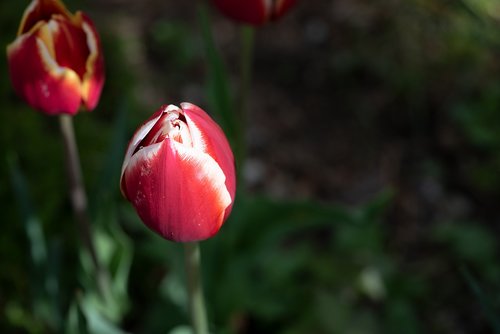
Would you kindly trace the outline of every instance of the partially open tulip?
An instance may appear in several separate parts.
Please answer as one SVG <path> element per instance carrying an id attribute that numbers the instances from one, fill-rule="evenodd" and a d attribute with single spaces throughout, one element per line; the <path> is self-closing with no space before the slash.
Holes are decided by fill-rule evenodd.
<path id="1" fill-rule="evenodd" d="M 274 20 L 280 17 L 291 7 L 295 4 L 296 0 L 212 0 L 212 3 L 225 15 L 238 22 L 254 25 L 260 25 L 266 22 Z"/>
<path id="2" fill-rule="evenodd" d="M 104 63 L 100 41 L 96 30 L 91 20 L 82 12 L 71 14 L 59 0 L 33 0 L 24 12 L 16 38 L 7 48 L 7 53 L 10 76 L 15 91 L 26 100 L 29 105 L 47 114 L 76 114 L 82 104 L 88 110 L 94 109 L 98 102 L 104 82 Z"/>
<path id="3" fill-rule="evenodd" d="M 209 238 L 217 233 L 223 223 L 228 217 L 234 202 L 236 182 L 233 154 L 226 138 L 220 127 L 201 108 L 189 103 L 182 103 L 180 108 L 173 105 L 163 106 L 137 130 L 129 144 L 122 168 L 121 179 L 121 192 L 132 203 L 141 219 L 148 227 L 168 240 L 183 242 L 197 241 Z"/>

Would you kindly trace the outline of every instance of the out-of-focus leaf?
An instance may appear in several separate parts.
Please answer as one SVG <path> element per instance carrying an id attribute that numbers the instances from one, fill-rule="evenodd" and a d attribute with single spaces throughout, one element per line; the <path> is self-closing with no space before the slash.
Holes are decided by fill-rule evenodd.
<path id="1" fill-rule="evenodd" d="M 462 0 L 463 5 L 473 14 L 479 19 L 480 19 L 484 22 L 486 18 L 491 18 L 500 22 L 500 4 L 498 1 L 490 0 Z"/>
<path id="2" fill-rule="evenodd" d="M 108 318 L 114 321 L 118 321 L 123 317 L 129 306 L 128 289 L 128 279 L 132 260 L 133 246 L 118 224 L 116 215 L 115 198 L 119 190 L 119 180 L 122 160 L 126 144 L 126 125 L 128 104 L 125 99 L 122 106 L 117 111 L 111 132 L 109 148 L 103 163 L 97 185 L 92 193 L 91 210 L 94 222 L 94 239 L 98 258 L 109 274 L 109 286 L 106 290 L 107 294 L 103 300 L 97 292 L 96 279 L 101 279 L 105 284 L 107 279 L 97 275 L 88 252 L 80 252 L 83 274 L 82 278 L 86 291 L 83 299 Z"/>
<path id="3" fill-rule="evenodd" d="M 65 333 L 70 334 L 87 334 L 89 333 L 87 320 L 80 307 L 79 303 L 75 299 L 71 305 L 68 312 L 66 323 Z"/>
<path id="4" fill-rule="evenodd" d="M 383 300 L 386 296 L 386 287 L 383 280 L 383 276 L 380 270 L 374 266 L 370 266 L 363 269 L 360 273 L 358 281 L 359 281 L 359 286 L 362 291 L 374 301 L 379 301 Z"/>
<path id="5" fill-rule="evenodd" d="M 90 258 L 87 252 L 80 252 L 84 274 L 81 278 L 86 288 L 86 293 L 82 298 L 86 304 L 91 305 L 94 309 L 99 311 L 108 318 L 114 321 L 119 321 L 128 309 L 129 305 L 128 290 L 127 291 L 128 280 L 132 259 L 132 244 L 117 225 L 115 219 L 112 214 L 113 210 L 109 210 L 105 216 L 108 218 L 108 226 L 94 229 L 97 253 L 102 265 L 106 267 L 110 275 L 110 285 L 107 290 L 108 293 L 103 300 L 98 293 L 96 282 L 96 274 Z"/>
<path id="6" fill-rule="evenodd" d="M 176 327 L 169 332 L 169 334 L 193 334 L 193 331 L 191 327 L 187 326 L 180 326 Z"/>
<path id="7" fill-rule="evenodd" d="M 117 112 L 113 123 L 114 125 L 111 131 L 110 142 L 102 167 L 95 190 L 90 193 L 94 194 L 91 201 L 89 204 L 93 216 L 97 215 L 99 210 L 103 208 L 107 203 L 111 197 L 119 191 L 119 181 L 122 163 L 127 141 L 126 137 L 128 105 L 126 100 L 120 108 L 117 108 Z"/>
<path id="8" fill-rule="evenodd" d="M 240 130 L 234 110 L 234 103 L 232 100 L 228 76 L 222 59 L 215 45 L 213 38 L 208 12 L 205 4 L 200 3 L 199 10 L 199 16 L 208 68 L 208 95 L 214 116 L 221 126 L 229 140 L 233 145 L 233 149 L 238 141 L 237 137 Z M 238 156 L 238 152 L 234 153 Z"/>
<path id="9" fill-rule="evenodd" d="M 383 217 L 383 213 L 387 210 L 394 196 L 394 192 L 390 189 L 386 189 L 376 196 L 373 200 L 353 211 L 356 222 L 362 224 L 366 223 L 370 224 L 378 221 Z"/>
<path id="10" fill-rule="evenodd" d="M 33 295 L 32 300 L 32 305 L 35 316 L 47 322 L 51 328 L 56 330 L 60 328 L 61 324 L 61 316 L 59 304 L 59 280 L 57 275 L 59 271 L 57 244 L 51 244 L 50 258 L 49 259 L 45 238 L 42 229 L 42 225 L 36 214 L 31 199 L 27 183 L 23 174 L 13 155 L 10 155 L 8 162 L 10 177 L 28 240 L 29 240 L 31 261 L 33 276 L 38 278 L 30 281 L 32 285 L 31 290 Z"/>
<path id="11" fill-rule="evenodd" d="M 102 311 L 95 307 L 95 305 L 87 299 L 82 299 L 81 303 L 81 307 L 82 311 L 85 316 L 87 323 L 89 333 L 96 334 L 126 334 L 127 332 L 123 331 L 112 322 L 103 315 Z"/>
<path id="12" fill-rule="evenodd" d="M 228 78 L 224 64 L 220 55 L 215 45 L 212 34 L 210 20 L 205 5 L 200 5 L 199 12 L 199 18 L 201 25 L 206 55 L 208 62 L 209 72 L 209 89 L 211 101 L 216 108 L 216 117 L 219 117 L 222 124 L 223 129 L 230 132 L 235 130 L 231 128 L 233 115 L 232 108 L 232 103 L 230 95 L 229 84 Z"/>
<path id="13" fill-rule="evenodd" d="M 401 334 L 399 333 L 416 334 L 421 333 L 420 328 L 419 322 L 414 311 L 412 306 L 407 302 L 403 300 L 394 300 L 387 304 L 386 317 L 386 326 L 388 334 Z"/>
<path id="14" fill-rule="evenodd" d="M 30 333 L 38 333 L 42 332 L 42 324 L 34 319 L 31 312 L 27 311 L 20 305 L 14 302 L 10 302 L 5 305 L 4 315 L 7 321 L 11 324 Z"/>
<path id="15" fill-rule="evenodd" d="M 499 307 L 494 308 L 493 302 L 489 296 L 482 289 L 477 281 L 469 271 L 466 267 L 462 267 L 461 272 L 469 287 L 481 305 L 482 309 L 492 328 L 496 334 L 500 334 L 500 311 Z"/>
<path id="16" fill-rule="evenodd" d="M 214 314 L 216 319 L 222 315 L 248 311 L 262 319 L 273 321 L 287 316 L 291 309 L 299 309 L 309 298 L 303 291 L 294 287 L 307 285 L 307 277 L 316 269 L 327 272 L 324 281 L 330 281 L 331 273 L 343 273 L 342 265 L 353 267 L 352 259 L 346 258 L 344 264 L 340 264 L 333 254 L 326 253 L 319 260 L 315 247 L 328 252 L 332 249 L 329 244 L 334 236 L 344 229 L 355 230 L 356 239 L 362 236 L 369 229 L 374 229 L 374 234 L 356 247 L 366 247 L 366 243 L 373 239 L 377 246 L 371 248 L 377 252 L 367 259 L 379 260 L 382 249 L 382 238 L 380 232 L 380 226 L 377 222 L 390 201 L 390 196 L 384 194 L 357 211 L 335 206 L 305 201 L 278 201 L 260 197 L 248 197 L 239 193 L 231 218 L 223 227 L 219 235 L 203 243 L 202 248 L 202 262 L 207 290 L 207 303 L 215 299 L 217 304 L 209 307 L 221 313 Z M 358 276 L 362 267 L 351 272 L 353 280 Z M 357 249 L 349 248 L 343 255 L 347 256 Z M 385 263 L 377 263 L 384 270 Z M 321 275 L 314 271 L 315 275 Z"/>
<path id="17" fill-rule="evenodd" d="M 187 306 L 188 298 L 186 288 L 186 283 L 183 276 L 179 275 L 179 270 L 174 270 L 173 272 L 165 276 L 160 288 L 163 294 L 168 297 L 169 300 L 185 312 L 187 312 Z M 175 269 L 184 269 L 178 267 Z"/>
<path id="18" fill-rule="evenodd" d="M 148 33 L 149 41 L 147 45 L 154 57 L 158 59 L 158 65 L 166 67 L 163 70 L 171 72 L 170 66 L 174 66 L 184 68 L 192 62 L 196 55 L 196 51 L 192 42 L 193 40 L 190 32 L 188 23 L 181 21 L 174 21 L 171 19 L 162 19 L 164 20 L 159 20 L 152 25 Z M 175 49 L 175 53 L 171 51 Z"/>
<path id="19" fill-rule="evenodd" d="M 453 252 L 460 260 L 467 261 L 478 264 L 492 262 L 496 251 L 496 242 L 492 234 L 489 232 L 479 224 L 456 223 L 454 224 L 442 224 L 437 226 L 433 232 L 435 240 L 448 244 Z"/>
<path id="20" fill-rule="evenodd" d="M 270 244 L 283 237 L 290 236 L 292 232 L 307 228 L 332 227 L 334 224 L 352 221 L 352 214 L 346 209 L 329 205 L 324 205 L 308 201 L 276 201 L 261 197 L 248 197 L 240 193 L 237 197 L 236 207 L 230 221 L 223 227 L 225 235 L 224 239 L 242 248 L 245 248 L 245 243 L 255 243 Z"/>
<path id="21" fill-rule="evenodd" d="M 47 249 L 41 226 L 41 223 L 36 214 L 31 201 L 27 184 L 25 179 L 14 157 L 11 155 L 8 161 L 9 165 L 10 177 L 20 212 L 30 244 L 31 258 L 33 263 L 39 271 L 47 264 Z"/>
<path id="22" fill-rule="evenodd" d="M 349 299 L 349 295 L 345 294 L 337 294 L 333 295 L 326 291 L 316 291 L 315 305 L 317 313 L 317 317 L 325 333 L 344 333 L 348 334 L 367 333 L 378 333 L 377 325 L 375 321 L 373 313 L 365 309 L 354 309 L 352 303 Z"/>
<path id="23" fill-rule="evenodd" d="M 316 291 L 314 301 L 315 313 L 318 321 L 320 322 L 322 327 L 327 329 L 334 333 L 343 333 L 349 322 L 352 312 L 351 308 L 352 302 L 347 302 L 343 303 L 342 297 L 333 295 L 327 291 Z"/>

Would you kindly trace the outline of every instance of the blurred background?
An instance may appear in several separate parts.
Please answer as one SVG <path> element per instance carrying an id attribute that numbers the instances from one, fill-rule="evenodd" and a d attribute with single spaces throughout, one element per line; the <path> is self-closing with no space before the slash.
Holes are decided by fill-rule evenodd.
<path id="1" fill-rule="evenodd" d="M 218 110 L 222 98 L 235 102 L 240 87 L 241 28 L 202 1 L 67 0 L 70 11 L 81 9 L 91 16 L 101 35 L 105 55 L 107 80 L 98 109 L 91 113 L 80 112 L 74 119 L 99 253 L 112 274 L 111 298 L 105 303 L 96 297 L 89 257 L 82 252 L 67 192 L 62 143 L 57 119 L 33 111 L 15 95 L 8 79 L 5 54 L 0 54 L 0 142 L 3 158 L 0 164 L 1 231 L 0 236 L 0 333 L 189 333 L 181 245 L 164 241 L 145 228 L 119 192 L 119 174 L 126 144 L 137 126 L 165 103 L 193 102 L 212 114 L 231 133 L 243 131 L 247 150 L 237 166 L 241 176 L 238 195 L 232 215 L 215 238 L 202 243 L 203 274 L 210 327 L 213 333 L 500 333 L 500 273 L 498 239 L 500 228 L 500 0 L 435 1 L 431 0 L 321 0 L 301 1 L 281 20 L 255 29 L 251 83 L 242 129 L 228 127 Z M 0 2 L 0 44 L 5 46 L 13 40 L 28 0 Z"/>

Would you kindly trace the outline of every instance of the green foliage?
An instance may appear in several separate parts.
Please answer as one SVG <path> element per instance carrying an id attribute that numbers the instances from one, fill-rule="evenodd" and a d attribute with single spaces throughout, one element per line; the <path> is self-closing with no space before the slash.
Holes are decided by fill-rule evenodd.
<path id="1" fill-rule="evenodd" d="M 350 245 L 340 246 L 346 253 L 331 249 L 332 240 L 337 238 L 337 233 L 363 233 L 371 224 L 374 212 L 379 212 L 387 201 L 387 196 L 353 212 L 344 208 L 321 205 L 310 202 L 279 202 L 260 197 L 249 197 L 240 193 L 234 209 L 234 214 L 224 226 L 220 234 L 202 244 L 202 260 L 208 308 L 214 332 L 231 333 L 244 323 L 258 320 L 264 328 L 280 328 L 284 332 L 294 332 L 294 328 L 308 328 L 311 319 L 299 315 L 304 308 L 321 308 L 328 294 L 342 295 L 344 291 L 338 291 L 334 282 L 340 283 L 358 279 L 367 271 L 377 283 L 360 284 L 359 291 L 354 293 L 361 299 L 368 295 L 375 300 L 380 298 L 380 286 L 383 273 L 379 272 L 378 257 L 374 255 L 375 261 L 368 260 L 358 265 L 350 255 L 345 256 L 354 249 L 381 242 L 382 233 L 369 234 L 362 242 Z M 159 286 L 167 304 L 175 305 L 180 311 L 187 312 L 181 256 L 178 251 L 163 251 L 170 270 Z M 163 240 L 155 237 L 143 241 L 153 249 L 166 249 Z M 330 331 L 327 319 L 324 324 L 321 320 L 315 328 L 326 333 Z M 373 322 L 374 312 L 366 310 L 367 325 Z M 338 308 L 353 306 L 353 300 L 348 298 Z M 150 332 L 158 329 L 144 324 L 143 331 Z M 351 322 L 344 318 L 345 326 L 349 327 Z M 347 270 L 351 272 L 352 277 L 345 277 Z M 159 305 L 166 313 L 168 308 Z M 181 321 L 171 327 L 181 326 Z"/>
<path id="2" fill-rule="evenodd" d="M 489 321 L 491 326 L 495 333 L 500 333 L 500 318 L 497 316 L 500 311 L 500 307 L 498 303 L 494 304 L 491 297 L 484 292 L 480 285 L 467 269 L 463 268 L 462 273 L 467 283 L 479 302 L 482 308 L 484 313 Z"/>
<path id="3" fill-rule="evenodd" d="M 485 91 L 481 92 L 480 97 L 468 102 L 464 102 L 457 105 L 455 112 L 456 119 L 460 124 L 471 143 L 485 150 L 498 150 L 500 147 L 500 130 L 499 123 L 500 117 L 498 111 L 500 107 L 500 86 L 496 84 L 486 87 Z"/>
<path id="4" fill-rule="evenodd" d="M 500 156 L 499 152 L 500 144 L 500 115 L 498 111 L 500 107 L 500 87 L 495 83 L 481 92 L 478 98 L 462 101 L 455 106 L 453 115 L 471 145 L 481 151 L 483 156 L 469 162 L 467 167 L 470 181 L 479 188 L 489 191 L 495 191 L 500 185 L 500 175 L 498 171 L 500 168 Z"/>
<path id="5" fill-rule="evenodd" d="M 192 36 L 186 25 L 181 22 L 174 22 L 170 20 L 161 20 L 153 24 L 150 31 L 150 36 L 151 42 L 147 45 L 151 48 L 152 53 L 160 60 L 159 63 L 164 66 L 175 66 L 185 70 L 194 60 L 196 54 L 195 45 L 197 44 L 192 43 Z M 168 71 L 168 68 L 163 69 Z"/>
<path id="6" fill-rule="evenodd" d="M 435 233 L 435 238 L 439 241 L 448 244 L 454 255 L 466 262 L 477 263 L 486 263 L 494 261 L 497 252 L 496 247 L 496 241 L 494 237 L 478 224 L 462 224 L 457 223 L 453 224 L 445 224 L 437 226 Z"/>
<path id="7" fill-rule="evenodd" d="M 205 50 L 208 73 L 207 91 L 208 99 L 214 113 L 214 116 L 225 132 L 228 139 L 234 148 L 242 143 L 238 136 L 241 129 L 237 117 L 237 112 L 234 108 L 234 103 L 228 77 L 227 72 L 222 59 L 215 45 L 212 34 L 210 22 L 207 11 L 204 5 L 200 5 L 199 10 L 199 14 L 204 45 Z"/>
<path id="8" fill-rule="evenodd" d="M 496 203 L 500 192 L 500 90 L 498 82 L 498 12 L 495 1 L 464 0 L 456 3 L 438 3 L 431 0 L 414 0 L 368 5 L 366 13 L 380 11 L 373 20 L 360 22 L 336 18 L 333 40 L 341 39 L 345 45 L 321 49 L 329 59 L 325 82 L 318 86 L 331 94 L 332 114 L 341 106 L 364 129 L 384 135 L 388 127 L 403 124 L 401 132 L 424 161 L 432 161 L 446 196 L 459 191 L 474 209 L 441 218 L 446 202 L 440 199 L 418 217 L 418 229 L 396 214 L 403 205 L 419 211 L 418 195 L 407 196 L 405 185 L 435 174 L 426 170 L 417 176 L 399 171 L 407 168 L 405 159 L 386 190 L 353 206 L 311 200 L 277 200 L 268 195 L 239 191 L 232 215 L 218 235 L 202 244 L 202 264 L 210 325 L 212 333 L 390 333 L 455 333 L 457 325 L 462 331 L 499 332 L 499 309 L 500 275 Z M 119 194 L 119 180 L 123 153 L 134 128 L 154 111 L 145 106 L 149 101 L 138 100 L 139 78 L 145 78 L 128 60 L 127 37 L 103 28 L 102 37 L 106 59 L 107 81 L 100 104 L 96 112 L 76 115 L 75 120 L 99 259 L 111 273 L 106 298 L 98 294 L 96 275 L 88 253 L 80 246 L 66 191 L 61 144 L 55 119 L 31 111 L 13 92 L 5 70 L 0 78 L 0 142 L 4 150 L 0 171 L 0 200 L 2 207 L 0 294 L 0 332 L 38 333 L 190 333 L 182 248 L 151 233 L 139 220 L 133 209 Z M 147 51 L 164 82 L 154 84 L 171 90 L 181 81 L 204 81 L 210 110 L 227 133 L 238 159 L 244 158 L 244 128 L 235 106 L 231 67 L 214 38 L 217 31 L 204 4 L 191 20 L 201 24 L 162 18 L 149 25 L 144 37 Z M 13 40 L 25 2 L 5 1 L 0 4 L 0 41 L 4 46 Z M 283 60 L 286 74 L 278 82 L 294 81 L 294 59 Z M 381 107 L 373 102 L 372 95 L 381 96 Z M 298 25 L 311 23 L 298 14 Z M 310 126 L 331 121 L 312 119 Z M 306 69 L 314 66 L 306 56 Z M 289 99 L 302 99 L 291 91 Z M 360 154 L 353 145 L 349 154 Z M 404 157 L 416 153 L 402 150 Z M 434 152 L 446 151 L 446 158 Z M 5 53 L 0 58 L 6 64 Z"/>

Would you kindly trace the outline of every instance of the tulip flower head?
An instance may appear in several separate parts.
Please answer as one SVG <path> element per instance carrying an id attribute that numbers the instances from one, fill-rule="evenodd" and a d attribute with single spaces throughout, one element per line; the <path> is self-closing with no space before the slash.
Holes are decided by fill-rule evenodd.
<path id="1" fill-rule="evenodd" d="M 33 0 L 24 12 L 16 38 L 7 48 L 7 54 L 10 76 L 15 91 L 31 106 L 47 114 L 76 114 L 82 104 L 88 110 L 93 110 L 98 102 L 104 82 L 104 62 L 99 37 L 92 21 L 81 11 L 71 14 L 59 0 Z"/>
<path id="2" fill-rule="evenodd" d="M 257 26 L 266 23 L 266 22 L 275 20 L 282 16 L 285 12 L 295 4 L 296 0 L 212 0 L 212 2 L 220 11 L 222 13 L 228 17 L 238 22 Z"/>
<path id="3" fill-rule="evenodd" d="M 180 108 L 173 105 L 163 106 L 137 130 L 129 144 L 122 168 L 121 179 L 121 192 L 132 203 L 141 219 L 148 227 L 168 240 L 180 242 L 202 241 L 216 234 L 232 209 L 236 186 L 233 154 L 226 138 L 220 127 L 201 108 L 189 103 L 182 103 Z"/>

